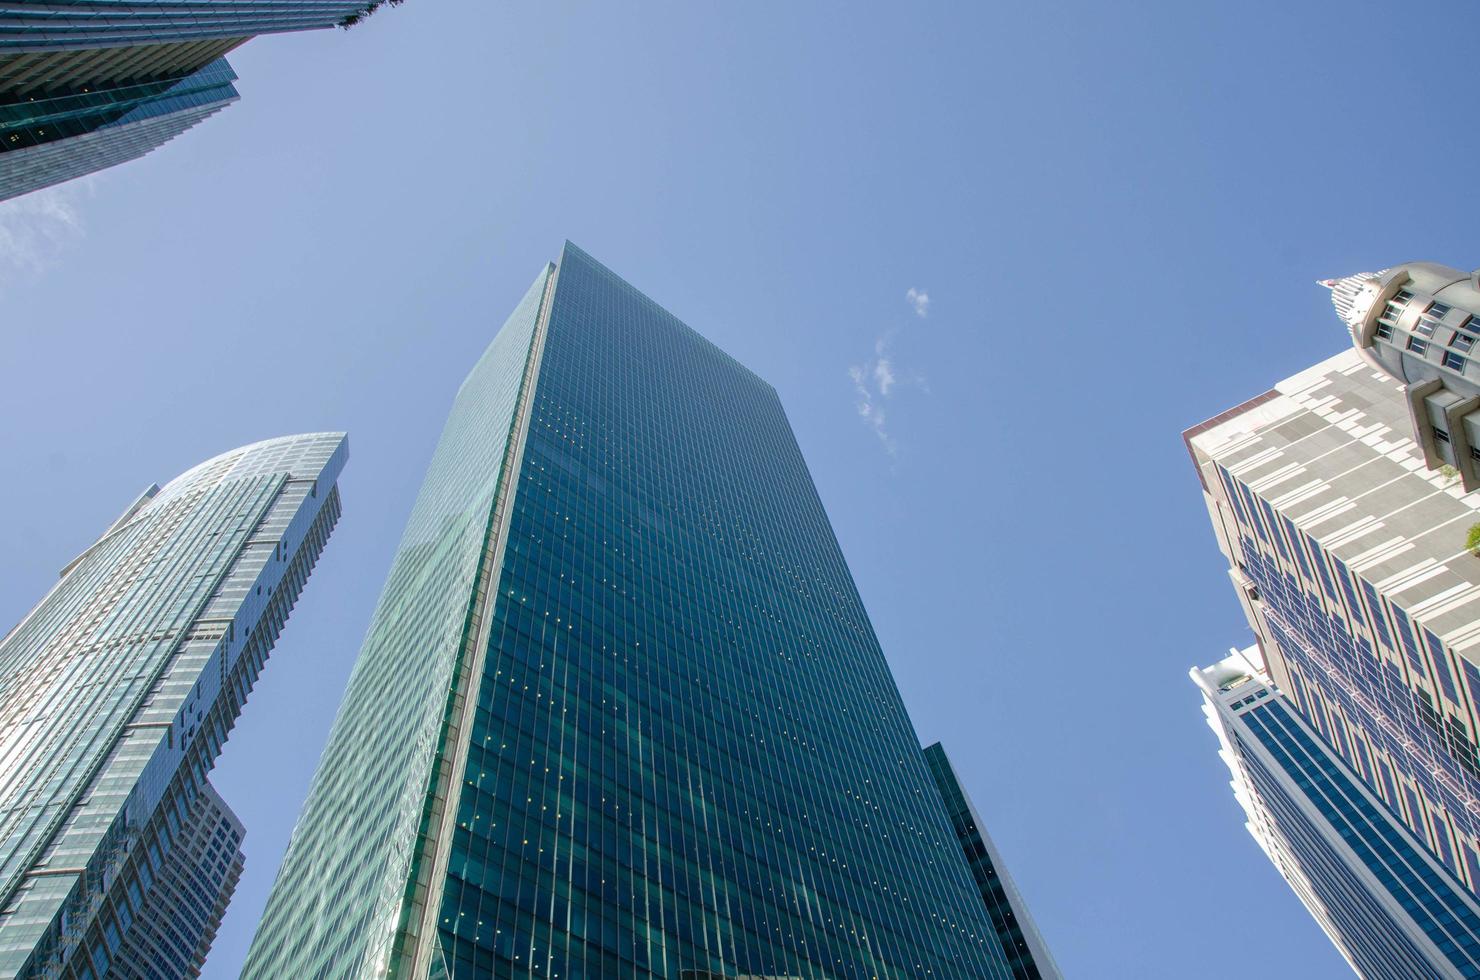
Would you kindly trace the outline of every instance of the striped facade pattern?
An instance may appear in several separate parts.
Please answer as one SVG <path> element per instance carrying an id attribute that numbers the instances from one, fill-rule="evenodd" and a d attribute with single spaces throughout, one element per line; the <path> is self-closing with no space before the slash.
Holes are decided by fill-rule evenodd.
<path id="1" fill-rule="evenodd" d="M 37 100 L 0 108 L 0 143 L 8 147 L 0 156 L 0 201 L 105 169 L 144 156 L 237 100 L 234 72 L 223 58 L 180 81 L 121 87 L 108 92 Z"/>
<path id="2" fill-rule="evenodd" d="M 1062 980 L 1062 976 L 1002 858 L 941 744 L 936 742 L 924 750 L 926 761 L 990 916 L 1003 954 L 1015 980 Z"/>
<path id="3" fill-rule="evenodd" d="M 1480 907 L 1475 897 L 1384 804 L 1257 667 L 1259 652 L 1255 648 L 1191 675 L 1204 694 L 1204 713 L 1218 738 L 1251 833 L 1357 974 L 1367 980 L 1459 980 L 1480 975 Z"/>
<path id="4" fill-rule="evenodd" d="M 240 846 L 245 832 L 241 824 L 209 783 L 204 783 L 195 799 L 179 836 L 153 886 L 111 964 L 111 973 L 119 980 L 147 980 L 172 975 L 197 978 L 244 867 L 244 857 Z"/>
<path id="5" fill-rule="evenodd" d="M 1010 978 L 989 917 L 774 389 L 569 243 L 556 270 L 545 271 L 459 391 L 242 976 L 246 978 L 737 977 L 809 978 Z"/>
<path id="6" fill-rule="evenodd" d="M 1466 492 L 1456 472 L 1431 467 L 1413 434 L 1402 384 L 1351 349 L 1279 384 L 1274 398 L 1264 398 L 1189 438 L 1219 543 L 1230 563 L 1230 574 L 1274 683 L 1307 724 L 1454 877 L 1474 893 L 1480 882 L 1480 717 L 1480 561 L 1465 547 L 1468 528 L 1480 522 L 1480 494 Z"/>
<path id="7" fill-rule="evenodd" d="M 210 94 L 159 94 L 152 105 L 141 104 L 140 86 L 181 86 L 220 70 L 230 73 L 223 56 L 255 35 L 325 28 L 354 23 L 376 7 L 379 0 L 0 0 L 0 201 L 136 159 L 235 101 L 237 92 L 228 85 Z M 51 103 L 53 111 L 46 119 L 37 115 L 38 103 Z"/>
<path id="8" fill-rule="evenodd" d="M 223 455 L 144 495 L 93 545 L 67 566 L 55 588 L 0 643 L 0 977 L 102 980 L 188 824 L 215 760 L 340 511 L 336 481 L 348 449 L 341 433 L 275 439 Z"/>
<path id="9" fill-rule="evenodd" d="M 210 38 L 243 38 L 264 34 L 332 27 L 369 6 L 366 0 L 0 0 L 0 51 L 7 55 L 36 51 L 90 49 L 194 41 Z"/>

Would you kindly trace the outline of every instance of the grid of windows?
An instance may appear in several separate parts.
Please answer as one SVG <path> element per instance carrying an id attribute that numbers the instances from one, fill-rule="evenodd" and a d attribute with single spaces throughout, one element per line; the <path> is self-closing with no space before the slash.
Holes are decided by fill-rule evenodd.
<path id="1" fill-rule="evenodd" d="M 335 480 L 348 452 L 342 434 L 319 434 L 267 441 L 223 455 L 144 495 L 89 549 L 67 566 L 58 585 L 0 644 L 0 756 L 8 760 L 0 775 L 0 973 L 7 977 L 87 980 L 118 963 L 152 907 L 170 909 L 185 962 L 198 964 L 224 903 L 219 888 L 200 886 L 169 896 L 160 890 L 166 867 L 178 867 L 200 820 L 215 820 L 199 801 L 210 791 L 205 779 L 340 512 Z M 167 963 L 143 963 L 170 975 Z"/>
<path id="2" fill-rule="evenodd" d="M 1360 788 L 1337 759 L 1307 731 L 1281 700 L 1275 699 L 1241 714 L 1242 722 L 1326 824 L 1322 827 L 1289 800 L 1288 783 L 1277 782 L 1256 755 L 1243 746 L 1242 755 L 1265 802 L 1276 806 L 1281 826 L 1327 909 L 1340 924 L 1342 945 L 1363 949 L 1373 976 L 1438 975 L 1433 966 L 1417 967 L 1412 961 L 1411 945 L 1393 923 L 1394 916 L 1406 916 L 1424 932 L 1451 966 L 1464 977 L 1480 977 L 1480 914 L 1469 891 L 1430 857 L 1425 849 Z M 1339 838 L 1390 897 L 1390 903 L 1374 903 L 1329 842 Z"/>
<path id="3" fill-rule="evenodd" d="M 464 781 L 440 917 L 442 951 L 450 976 L 675 976 L 684 971 L 792 977 L 1008 976 L 993 948 L 993 931 L 773 389 L 578 250 L 567 245 L 555 288 Z"/>
<path id="4" fill-rule="evenodd" d="M 311 787 L 244 965 L 243 978 L 314 977 L 318 980 L 376 975 L 392 955 L 429 809 L 446 805 L 432 790 L 454 700 L 454 677 L 477 628 L 474 612 L 482 598 L 481 572 L 490 541 L 490 525 L 536 321 L 552 269 L 541 273 L 459 389 L 403 535 Z M 321 914 L 331 904 L 340 914 Z"/>
<path id="5" fill-rule="evenodd" d="M 412 956 L 435 977 L 975 977 L 1008 979 L 993 929 L 774 390 L 573 246 L 566 246 L 557 275 L 542 275 L 462 388 L 435 456 L 244 971 L 244 978 L 367 976 L 388 962 L 399 977 Z"/>
<path id="6" fill-rule="evenodd" d="M 115 897 L 112 910 L 118 929 L 105 929 L 104 946 L 116 951 L 112 957 L 112 976 L 120 980 L 152 980 L 164 976 L 192 977 L 199 970 L 241 873 L 244 859 L 240 848 L 243 832 L 239 822 L 208 783 L 194 796 L 168 859 L 156 870 L 152 888 L 147 900 L 136 886 Z M 123 943 L 113 940 L 120 930 L 128 937 Z"/>
<path id="7" fill-rule="evenodd" d="M 1480 820 L 1467 802 L 1480 788 L 1480 750 L 1461 717 L 1466 710 L 1451 664 L 1452 655 L 1432 632 L 1411 620 L 1405 609 L 1360 579 L 1365 602 L 1348 589 L 1344 606 L 1307 576 L 1305 582 L 1285 556 L 1283 539 L 1265 532 L 1254 492 L 1220 465 L 1216 469 L 1233 505 L 1243 559 L 1240 569 L 1257 588 L 1271 635 L 1290 670 L 1296 701 L 1315 727 L 1439 856 L 1462 877 L 1474 882 L 1473 871 L 1461 866 L 1447 839 L 1474 841 L 1480 834 Z M 1343 581 L 1357 577 L 1317 542 L 1306 538 L 1319 568 L 1332 564 Z M 1418 801 L 1420 793 L 1436 812 L 1441 808 L 1448 822 L 1439 833 Z M 1397 666 L 1397 657 L 1409 668 L 1406 678 Z M 1391 622 L 1395 630 L 1388 634 L 1383 620 Z"/>
<path id="8" fill-rule="evenodd" d="M 89 86 L 85 92 L 67 93 L 0 105 L 0 153 L 13 152 L 127 123 L 213 103 L 231 101 L 237 94 L 232 84 L 238 77 L 223 57 L 182 78 L 152 81 L 116 86 Z"/>
<path id="9" fill-rule="evenodd" d="M 1395 326 L 1413 298 L 1412 292 L 1401 288 L 1394 296 L 1386 302 L 1380 319 L 1389 324 Z"/>
<path id="10" fill-rule="evenodd" d="M 1450 307 L 1444 304 L 1435 302 L 1418 318 L 1413 329 L 1413 333 L 1426 338 L 1430 338 L 1434 336 L 1435 331 L 1440 325 L 1442 318 L 1450 311 Z"/>
<path id="11" fill-rule="evenodd" d="M 0 105 L 0 201 L 110 167 L 145 155 L 236 100 L 235 73 L 223 58 L 182 79 L 91 90 L 84 93 Z"/>
<path id="12" fill-rule="evenodd" d="M 326 28 L 359 20 L 378 0 L 0 0 L 0 201 L 141 157 L 233 102 L 237 97 L 224 55 L 249 38 L 259 34 Z"/>
<path id="13" fill-rule="evenodd" d="M 1058 980 L 1061 976 L 1038 935 L 1019 894 L 1002 868 L 993 859 L 993 847 L 941 744 L 937 743 L 924 749 L 927 763 L 995 928 L 999 945 L 1015 980 Z"/>
<path id="14" fill-rule="evenodd" d="M 249 3 L 208 0 L 186 4 L 146 0 L 0 0 L 0 59 L 11 53 L 136 46 L 219 37 L 242 37 L 270 33 L 331 27 L 371 6 L 367 0 L 253 0 Z"/>

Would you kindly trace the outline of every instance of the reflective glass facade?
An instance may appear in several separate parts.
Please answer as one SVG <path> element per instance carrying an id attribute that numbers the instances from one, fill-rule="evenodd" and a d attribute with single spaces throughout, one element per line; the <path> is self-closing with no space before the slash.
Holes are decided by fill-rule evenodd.
<path id="1" fill-rule="evenodd" d="M 139 498 L 91 547 L 66 567 L 54 589 L 0 641 L 0 908 L 0 977 L 96 980 L 139 964 L 148 946 L 144 919 L 165 909 L 173 918 L 180 955 L 198 966 L 235 877 L 224 866 L 201 878 L 201 857 L 214 849 L 202 829 L 235 824 L 205 780 L 340 511 L 336 480 L 348 452 L 341 433 L 274 439 L 219 456 Z M 181 976 L 168 960 L 147 963 L 153 976 Z M 235 855 L 235 842 L 220 849 Z"/>
<path id="2" fill-rule="evenodd" d="M 1000 948 L 1015 980 L 1061 980 L 1062 976 L 1038 931 L 1023 899 L 940 743 L 936 743 L 924 749 L 927 763 L 993 924 Z"/>
<path id="3" fill-rule="evenodd" d="M 774 390 L 578 249 L 567 244 L 558 268 L 545 271 L 464 384 L 432 463 L 243 976 L 396 977 L 1009 977 L 992 925 Z"/>
<path id="4" fill-rule="evenodd" d="M 180 79 L 134 84 L 0 105 L 0 201 L 140 157 L 237 99 L 235 73 L 224 59 L 218 59 L 201 70 Z"/>
<path id="5" fill-rule="evenodd" d="M 202 38 L 228 37 L 241 38 L 260 34 L 331 27 L 371 5 L 365 0 L 129 0 L 0 0 L 0 55 L 43 50 L 96 49 L 169 43 Z"/>
<path id="6" fill-rule="evenodd" d="M 378 4 L 378 0 L 0 0 L 0 201 L 140 157 L 237 99 L 225 55 L 255 34 L 326 28 L 355 22 Z"/>

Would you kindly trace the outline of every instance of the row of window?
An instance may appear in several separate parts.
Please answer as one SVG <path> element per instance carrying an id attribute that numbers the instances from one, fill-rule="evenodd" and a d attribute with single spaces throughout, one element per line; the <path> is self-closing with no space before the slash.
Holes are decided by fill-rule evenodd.
<path id="1" fill-rule="evenodd" d="M 1412 708 L 1416 699 L 1390 662 L 1383 662 L 1385 676 L 1368 676 L 1372 670 L 1366 659 L 1377 654 L 1358 624 L 1366 618 L 1348 580 L 1352 575 L 1341 561 L 1332 557 L 1353 616 L 1352 628 L 1339 620 L 1328 621 L 1318 601 L 1306 596 L 1303 584 L 1287 576 L 1250 536 L 1242 534 L 1246 562 L 1244 569 L 1274 607 L 1298 621 L 1303 640 L 1321 648 L 1322 653 L 1354 676 L 1364 691 L 1375 699 L 1388 719 L 1398 724 L 1409 738 L 1422 745 L 1430 732 L 1445 751 L 1438 761 L 1452 763 L 1452 775 L 1459 780 L 1474 776 L 1470 766 L 1477 761 L 1463 726 L 1456 718 L 1453 732 L 1446 732 L 1436 710 L 1431 720 Z M 1397 605 L 1388 607 L 1365 580 L 1359 584 L 1368 594 L 1368 611 L 1386 648 L 1406 653 L 1417 684 L 1429 675 L 1413 625 Z M 1398 769 L 1421 786 L 1429 800 L 1443 800 L 1449 812 L 1463 818 L 1467 813 L 1446 786 L 1431 777 L 1419 766 L 1410 765 L 1409 749 L 1369 720 L 1360 725 L 1371 738 L 1381 739 Z M 1326 730 L 1326 708 L 1301 684 L 1298 673 L 1293 678 L 1300 703 L 1306 707 L 1309 717 L 1340 752 L 1346 746 L 1347 731 Z M 1433 677 L 1451 703 L 1462 706 L 1463 700 L 1450 675 L 1446 653 L 1436 635 L 1423 631 L 1433 655 Z M 1248 518 L 1258 516 L 1265 501 L 1254 497 L 1220 465 L 1219 470 L 1241 526 Z M 1376 790 L 1378 773 L 1360 740 L 1352 740 L 1356 755 L 1352 759 Z M 1380 765 L 1389 805 L 1400 811 L 1399 801 L 1385 762 Z M 1280 648 L 1294 661 L 1304 662 L 1300 644 L 1280 637 Z M 1336 604 L 1336 593 L 1316 545 L 1311 541 L 1331 601 Z M 1424 827 L 1422 811 L 1410 792 L 1414 828 Z M 1347 712 L 1356 708 L 1338 687 L 1332 693 Z M 1274 528 L 1278 526 L 1271 515 L 1272 545 L 1284 553 L 1284 545 Z M 1258 536 L 1270 542 L 1260 521 L 1250 521 Z M 1296 554 L 1309 577 L 1304 555 L 1297 549 Z M 1304 537 L 1290 526 L 1292 541 Z M 1475 826 L 1466 824 L 1464 834 L 1474 835 Z M 1447 849 L 1448 840 L 1436 842 L 1436 849 Z M 1332 668 L 1316 665 L 1318 675 Z M 1389 632 L 1388 617 L 1397 631 Z M 1358 645 L 1366 657 L 1356 655 Z"/>
<path id="2" fill-rule="evenodd" d="M 1435 301 L 1418 319 L 1406 343 L 1406 349 L 1419 356 L 1426 355 L 1430 343 L 1443 318 L 1453 307 Z M 1394 329 L 1400 317 L 1414 297 L 1408 290 L 1400 290 L 1388 303 L 1376 326 L 1376 336 L 1391 343 L 1394 337 Z M 1463 373 L 1467 363 L 1466 354 L 1470 353 L 1477 336 L 1460 330 L 1454 330 L 1447 349 L 1443 353 L 1441 362 L 1446 368 Z M 1480 317 L 1471 316 L 1462 324 L 1480 333 Z"/>
<path id="3" fill-rule="evenodd" d="M 1435 426 L 1430 426 L 1431 430 L 1436 441 L 1448 444 L 1452 442 L 1450 434 L 1448 430 Z M 1472 446 L 1468 450 L 1470 459 L 1480 463 L 1480 449 Z"/>

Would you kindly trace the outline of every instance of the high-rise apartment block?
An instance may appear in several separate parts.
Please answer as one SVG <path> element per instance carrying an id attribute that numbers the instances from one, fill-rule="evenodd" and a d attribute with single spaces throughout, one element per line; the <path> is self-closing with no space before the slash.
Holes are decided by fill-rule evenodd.
<path id="1" fill-rule="evenodd" d="M 937 742 L 924 750 L 927 762 L 992 921 L 999 945 L 1015 980 L 1063 980 L 1061 974 L 1000 854 L 958 777 L 942 745 Z"/>
<path id="2" fill-rule="evenodd" d="M 152 980 L 163 977 L 197 977 L 245 865 L 241 845 L 244 827 L 208 782 L 202 782 L 181 825 L 182 829 L 163 862 L 160 873 L 110 965 L 108 976 L 124 980 Z"/>
<path id="3" fill-rule="evenodd" d="M 1186 433 L 1219 543 L 1230 563 L 1230 575 L 1258 642 L 1258 661 L 1279 703 L 1261 717 L 1291 717 L 1344 767 L 1471 894 L 1480 883 L 1480 723 L 1475 700 L 1480 689 L 1480 567 L 1469 534 L 1480 522 L 1476 460 L 1480 460 L 1480 368 L 1469 357 L 1480 328 L 1480 291 L 1471 275 L 1421 262 L 1327 283 L 1355 346 Z M 1449 961 L 1431 962 L 1435 975 L 1475 976 Z M 1453 939 L 1468 956 L 1470 943 Z"/>
<path id="4" fill-rule="evenodd" d="M 1221 757 L 1232 773 L 1235 797 L 1246 812 L 1246 827 L 1358 975 L 1375 980 L 1436 980 L 1480 976 L 1480 905 L 1463 883 L 1364 781 L 1361 776 L 1264 674 L 1257 646 L 1191 674 L 1205 695 L 1204 713 L 1219 740 Z"/>
<path id="5" fill-rule="evenodd" d="M 106 532 L 64 569 L 57 584 L 0 643 L 0 978 L 86 980 L 193 976 L 198 971 L 241 870 L 241 826 L 205 780 L 340 512 L 336 478 L 348 453 L 341 433 L 273 439 L 224 454 L 142 494 Z"/>
<path id="6" fill-rule="evenodd" d="M 0 0 L 0 201 L 139 157 L 236 100 L 235 76 L 223 55 L 258 34 L 325 28 L 356 20 L 379 3 L 372 0 L 213 0 Z"/>
<path id="7" fill-rule="evenodd" d="M 774 389 L 574 246 L 542 272 L 458 391 L 244 969 L 244 978 L 611 977 L 712 978 L 1010 977 L 995 931 Z"/>

